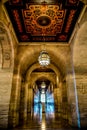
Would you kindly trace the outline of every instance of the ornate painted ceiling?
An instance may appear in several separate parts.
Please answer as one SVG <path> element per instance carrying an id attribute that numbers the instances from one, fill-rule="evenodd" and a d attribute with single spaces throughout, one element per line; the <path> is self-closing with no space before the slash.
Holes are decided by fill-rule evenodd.
<path id="1" fill-rule="evenodd" d="M 71 35 L 74 28 L 76 22 L 81 12 L 81 10 L 83 6 L 82 2 L 78 0 L 39 0 L 10 0 L 5 3 L 5 6 L 11 21 L 13 25 L 13 27 L 19 42 L 45 42 L 43 41 L 50 42 L 65 42 L 65 43 L 69 41 Z"/>

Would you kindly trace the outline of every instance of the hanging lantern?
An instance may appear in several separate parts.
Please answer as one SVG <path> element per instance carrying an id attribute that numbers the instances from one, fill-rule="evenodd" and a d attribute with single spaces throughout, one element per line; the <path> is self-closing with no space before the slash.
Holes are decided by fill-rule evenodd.
<path id="1" fill-rule="evenodd" d="M 46 86 L 45 82 L 43 81 L 41 85 L 41 87 L 43 90 Z"/>
<path id="2" fill-rule="evenodd" d="M 39 64 L 43 66 L 46 66 L 50 64 L 50 58 L 47 52 L 46 51 L 42 51 L 41 53 L 40 51 L 40 56 L 38 58 Z"/>

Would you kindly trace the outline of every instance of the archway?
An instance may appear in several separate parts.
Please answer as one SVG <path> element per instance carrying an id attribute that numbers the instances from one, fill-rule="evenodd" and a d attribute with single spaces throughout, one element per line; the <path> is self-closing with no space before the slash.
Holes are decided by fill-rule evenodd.
<path id="1" fill-rule="evenodd" d="M 10 120 L 10 124 L 8 124 L 12 127 L 19 125 L 20 116 L 22 121 L 24 123 L 25 123 L 27 119 L 27 112 L 28 112 L 32 109 L 28 107 L 30 106 L 31 108 L 31 104 L 27 104 L 27 100 L 31 100 L 31 97 L 28 95 L 33 95 L 32 90 L 33 85 L 37 79 L 34 78 L 36 77 L 40 78 L 44 75 L 46 77 L 50 77 L 49 81 L 53 81 L 55 88 L 54 94 L 54 98 L 57 94 L 60 96 L 55 98 L 56 100 L 55 99 L 56 104 L 59 104 L 58 108 L 55 109 L 58 111 L 62 118 L 69 119 L 70 122 L 73 126 L 73 124 L 77 126 L 77 118 L 75 118 L 77 115 L 74 116 L 73 113 L 77 112 L 71 111 L 72 104 L 69 102 L 70 104 L 68 104 L 68 102 L 71 98 L 70 92 L 68 91 L 72 91 L 70 89 L 71 86 L 73 89 L 73 84 L 69 84 L 73 82 L 73 79 L 70 79 L 70 75 L 67 74 L 71 74 L 72 76 L 72 68 L 71 55 L 67 57 L 66 56 L 67 52 L 65 55 L 61 54 L 61 50 L 63 52 L 65 47 L 69 54 L 71 54 L 69 46 L 58 46 L 59 48 L 56 46 L 50 45 L 50 48 L 48 43 L 46 46 L 46 50 L 47 49 L 52 59 L 50 65 L 44 69 L 43 70 L 37 61 L 37 57 L 39 56 L 39 53 L 41 50 L 42 45 L 38 44 L 39 45 L 34 44 L 36 45 L 26 46 L 19 46 L 18 51 L 18 55 L 16 59 L 15 58 L 15 63 L 13 79 L 12 94 L 10 106 L 10 115 L 9 117 L 13 120 Z M 19 111 L 20 106 L 22 107 L 20 113 L 19 113 L 18 109 Z M 69 109 L 69 117 L 67 113 L 68 109 Z M 72 119 L 73 115 L 76 120 L 74 120 Z M 21 94 L 23 95 L 23 99 L 22 101 Z M 20 100 L 22 103 L 22 105 L 21 106 L 20 104 Z M 74 90 L 73 92 L 73 98 L 74 96 Z M 14 99 L 13 97 L 15 96 L 15 100 L 12 99 Z M 71 100 L 73 103 L 74 101 L 75 100 Z M 65 104 L 63 108 L 63 103 Z M 66 94 L 69 92 L 69 95 Z M 21 118 L 20 114 L 21 115 L 23 116 Z M 22 90 L 23 94 L 21 92 Z M 32 66 L 35 65 L 34 67 Z M 65 78 L 68 77 L 67 79 Z M 31 78 L 32 76 L 33 78 Z M 64 97 L 63 95 L 64 93 Z M 73 122 L 71 121 L 73 120 Z M 67 61 L 69 62 L 66 62 Z M 55 83 L 54 82 L 55 80 Z M 56 86 L 55 84 L 56 83 Z M 66 91 L 63 91 L 64 90 Z M 70 110 L 69 108 L 70 107 Z M 27 109 L 28 108 L 30 109 Z"/>
<path id="2" fill-rule="evenodd" d="M 36 82 L 35 88 L 33 89 L 34 91 L 34 102 L 33 107 L 34 111 L 33 115 L 34 113 L 34 118 L 39 119 L 41 122 L 43 118 L 44 115 L 46 119 L 47 118 L 48 120 L 52 118 L 53 119 L 55 114 L 54 103 L 54 99 L 53 88 L 53 84 L 48 80 L 46 78 L 44 79 L 40 78 L 42 79 L 38 79 Z"/>
<path id="3" fill-rule="evenodd" d="M 84 111 L 83 110 L 83 105 L 84 107 L 87 106 L 87 102 L 86 104 L 85 99 L 87 97 L 86 90 L 87 82 L 86 78 L 87 80 L 87 66 L 86 68 L 87 64 L 87 49 L 86 51 L 87 45 L 87 7 L 83 16 L 82 19 L 83 23 L 82 21 L 82 24 L 80 20 L 80 25 L 77 32 L 76 38 L 74 44 L 73 53 L 74 51 L 73 56 L 74 66 L 75 70 L 76 84 L 77 92 L 78 100 L 78 104 L 80 116 L 79 119 L 81 123 L 81 127 L 86 127 L 87 125 L 86 121 L 85 120 L 86 117 L 84 116 L 86 112 Z"/>
<path id="4" fill-rule="evenodd" d="M 0 127 L 1 126 L 6 128 L 8 124 L 8 120 L 9 104 L 10 100 L 11 88 L 12 82 L 13 70 L 14 60 L 14 56 L 13 41 L 12 42 L 10 31 L 5 23 L 0 20 L 0 121 L 1 119 L 0 123 Z"/>

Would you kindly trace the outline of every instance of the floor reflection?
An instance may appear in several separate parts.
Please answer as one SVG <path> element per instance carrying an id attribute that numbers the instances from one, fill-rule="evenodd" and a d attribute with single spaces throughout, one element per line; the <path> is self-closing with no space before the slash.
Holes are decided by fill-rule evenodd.
<path id="1" fill-rule="evenodd" d="M 54 119 L 50 118 L 51 119 L 46 118 L 46 114 L 44 113 L 42 113 L 42 120 L 35 119 L 35 118 L 28 115 L 29 117 L 26 123 L 16 128 L 12 129 L 13 130 L 73 130 L 69 125 L 66 120 L 60 119 L 60 117 L 58 117 L 57 113 Z"/>
<path id="2" fill-rule="evenodd" d="M 34 106 L 34 114 L 33 112 L 34 119 L 37 119 L 41 121 L 42 119 L 42 113 L 45 113 L 46 119 L 51 119 L 52 117 L 52 120 L 55 116 L 55 115 L 54 111 L 55 113 L 54 108 L 54 104 L 52 103 L 35 103 Z"/>
<path id="3" fill-rule="evenodd" d="M 51 93 L 47 93 L 46 96 L 46 101 L 45 98 L 43 102 L 43 95 L 41 101 L 40 99 L 40 93 L 38 93 L 35 95 L 34 102 L 34 106 L 32 108 L 33 112 L 32 110 L 32 113 L 28 113 L 27 121 L 25 122 L 23 123 L 25 124 L 20 123 L 21 125 L 11 130 L 73 130 L 69 124 L 68 125 L 68 121 L 61 118 L 60 117 L 58 113 L 55 113 L 54 103 L 54 99 L 52 94 Z"/>
<path id="4" fill-rule="evenodd" d="M 34 107 L 34 111 L 33 116 L 31 116 L 29 115 L 28 119 L 26 124 L 19 128 L 21 128 L 29 130 L 56 130 L 60 129 L 60 130 L 64 129 L 68 129 L 69 128 L 71 130 L 71 128 L 67 122 L 67 121 L 60 118 L 56 112 L 55 114 L 54 104 L 50 103 L 36 103 Z"/>

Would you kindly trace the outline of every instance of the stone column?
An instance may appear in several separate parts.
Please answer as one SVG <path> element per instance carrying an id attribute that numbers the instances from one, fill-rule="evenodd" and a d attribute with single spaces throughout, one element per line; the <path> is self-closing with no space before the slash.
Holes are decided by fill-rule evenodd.
<path id="1" fill-rule="evenodd" d="M 8 120 L 8 127 L 14 127 L 18 125 L 19 123 L 19 111 L 20 99 L 20 95 L 21 81 L 21 75 L 17 74 L 14 74 L 13 76 L 12 87 L 10 101 L 9 111 Z"/>
<path id="2" fill-rule="evenodd" d="M 72 126 L 77 127 L 81 128 L 80 127 L 80 120 L 78 106 L 77 89 L 76 91 L 76 83 L 75 79 L 74 70 L 72 70 L 72 73 L 68 73 L 66 78 L 67 86 L 67 94 L 68 98 L 67 96 L 68 100 L 68 116 L 69 122 Z"/>
<path id="3" fill-rule="evenodd" d="M 22 124 L 22 125 L 26 123 L 27 119 L 27 107 L 28 93 L 28 83 L 26 82 L 22 82 L 21 88 L 21 92 L 20 96 L 21 94 L 20 98 L 21 96 L 20 101 L 20 124 Z"/>
<path id="4" fill-rule="evenodd" d="M 28 110 L 28 115 L 31 116 L 32 116 L 33 112 L 33 88 L 30 87 L 32 86 L 29 86 L 28 91 L 28 106 L 27 110 L 28 108 L 27 112 Z"/>
<path id="5" fill-rule="evenodd" d="M 61 107 L 62 111 L 62 118 L 67 119 L 68 118 L 67 115 L 67 107 L 68 109 L 67 104 L 67 94 L 66 81 L 62 81 L 61 87 L 62 91 L 61 89 L 62 93 L 62 103 Z"/>
<path id="6" fill-rule="evenodd" d="M 54 98 L 55 110 L 56 115 L 60 116 L 60 110 L 61 112 L 60 107 L 60 97 L 59 86 L 58 88 L 54 88 Z"/>
<path id="7" fill-rule="evenodd" d="M 59 85 L 59 87 L 57 89 L 58 101 L 58 116 L 61 117 L 62 115 L 62 82 L 60 80 Z"/>

